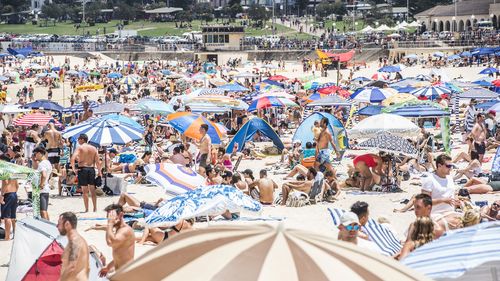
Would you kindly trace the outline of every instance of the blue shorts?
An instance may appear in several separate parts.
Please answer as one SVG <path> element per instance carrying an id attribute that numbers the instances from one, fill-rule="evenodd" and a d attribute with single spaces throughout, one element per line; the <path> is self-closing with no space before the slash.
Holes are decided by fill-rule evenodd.
<path id="1" fill-rule="evenodd" d="M 1 218 L 4 219 L 4 218 L 11 219 L 16 219 L 16 212 L 18 204 L 18 200 L 17 193 L 15 192 L 11 192 L 9 193 L 5 193 L 4 196 L 4 204 L 0 204 L 1 214 Z"/>
<path id="2" fill-rule="evenodd" d="M 327 164 L 325 163 L 331 164 L 330 158 L 331 154 L 331 150 L 329 149 L 320 149 L 316 158 L 316 160 L 320 165 Z"/>

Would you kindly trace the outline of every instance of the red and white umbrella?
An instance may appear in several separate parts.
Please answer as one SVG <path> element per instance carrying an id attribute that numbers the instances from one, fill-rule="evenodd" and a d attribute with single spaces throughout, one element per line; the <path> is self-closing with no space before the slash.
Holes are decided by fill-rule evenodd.
<path id="1" fill-rule="evenodd" d="M 39 113 L 35 113 L 27 114 L 13 121 L 14 125 L 19 126 L 31 126 L 35 124 L 37 124 L 41 126 L 45 126 L 46 125 L 52 120 L 53 120 L 56 126 L 60 126 L 61 124 L 50 115 L 41 113 L 37 112 Z"/>

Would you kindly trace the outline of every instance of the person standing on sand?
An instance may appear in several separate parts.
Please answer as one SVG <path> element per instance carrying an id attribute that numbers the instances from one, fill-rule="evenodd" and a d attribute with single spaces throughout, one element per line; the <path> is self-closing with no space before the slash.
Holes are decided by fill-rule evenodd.
<path id="1" fill-rule="evenodd" d="M 88 212 L 88 194 L 90 190 L 94 209 L 93 210 L 95 213 L 97 209 L 97 201 L 95 189 L 95 177 L 96 179 L 95 166 L 98 170 L 98 176 L 102 176 L 101 165 L 99 158 L 97 149 L 93 146 L 87 143 L 88 139 L 87 135 L 81 134 L 78 138 L 79 145 L 72 157 L 70 164 L 74 173 L 78 175 L 78 184 L 82 190 L 85 209 L 85 212 Z M 78 161 L 78 171 L 75 166 L 75 161 Z"/>
<path id="2" fill-rule="evenodd" d="M 75 214 L 71 212 L 65 212 L 60 215 L 57 225 L 59 233 L 63 236 L 67 236 L 68 242 L 61 257 L 62 261 L 60 280 L 63 281 L 84 281 L 88 280 L 90 271 L 89 264 L 89 253 L 88 246 L 85 240 L 77 231 L 77 218 Z"/>
<path id="3" fill-rule="evenodd" d="M 2 180 L 2 183 L 0 197 L 0 218 L 4 220 L 5 232 L 5 240 L 10 240 L 11 233 L 13 233 L 15 229 L 16 215 L 17 206 L 18 204 L 17 191 L 19 187 L 17 180 Z"/>
<path id="4" fill-rule="evenodd" d="M 41 172 L 40 173 L 40 214 L 43 219 L 49 220 L 48 209 L 50 188 L 49 181 L 52 171 L 52 166 L 46 157 L 46 150 L 42 147 L 38 147 L 33 150 L 33 157 L 36 162 L 37 171 Z"/>
<path id="5" fill-rule="evenodd" d="M 107 215 L 106 239 L 107 245 L 112 248 L 113 261 L 110 262 L 106 267 L 102 268 L 99 274 L 102 278 L 112 271 L 116 271 L 127 263 L 134 259 L 135 247 L 135 235 L 133 230 L 130 226 L 126 224 L 123 217 L 124 213 L 121 205 L 115 204 L 111 204 L 105 208 Z"/>
<path id="6" fill-rule="evenodd" d="M 61 133 L 56 130 L 54 124 L 49 122 L 48 127 L 49 129 L 45 132 L 44 136 L 47 141 L 47 146 L 48 160 L 59 173 L 59 164 L 61 152 L 61 150 L 63 143 Z"/>
<path id="7" fill-rule="evenodd" d="M 207 133 L 209 128 L 207 124 L 201 124 L 200 127 L 199 131 L 202 137 L 201 138 L 199 144 L 199 154 L 198 158 L 199 166 L 202 167 L 206 167 L 209 162 L 209 157 L 211 150 L 211 139 L 209 135 Z"/>
<path id="8" fill-rule="evenodd" d="M 331 150 L 329 149 L 329 145 L 331 144 L 338 158 L 340 158 L 339 152 L 333 140 L 333 138 L 329 130 L 329 121 L 325 116 L 320 122 L 321 131 L 318 137 L 315 156 L 316 160 L 314 164 L 315 169 L 319 171 L 320 165 L 324 165 L 327 171 L 332 171 L 335 175 L 335 170 L 334 170 L 330 161 Z"/>

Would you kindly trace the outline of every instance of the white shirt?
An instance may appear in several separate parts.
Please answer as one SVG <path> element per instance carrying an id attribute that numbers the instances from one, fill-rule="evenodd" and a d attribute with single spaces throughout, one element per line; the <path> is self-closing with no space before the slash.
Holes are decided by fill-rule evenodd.
<path id="1" fill-rule="evenodd" d="M 454 198 L 455 190 L 455 185 L 452 177 L 449 174 L 446 178 L 442 178 L 433 173 L 427 173 L 427 176 L 422 178 L 422 190 L 432 193 L 431 194 L 432 199 Z M 433 205 L 431 214 L 443 214 L 449 212 L 453 212 L 455 208 L 451 205 L 446 203 L 440 203 L 442 204 Z"/>
<path id="2" fill-rule="evenodd" d="M 40 185 L 42 189 L 41 188 L 41 193 L 49 193 L 50 191 L 49 178 L 52 172 L 52 167 L 51 163 L 47 160 L 43 160 L 39 163 L 37 171 L 46 173 L 46 177 L 44 182 Z"/>
<path id="3" fill-rule="evenodd" d="M 369 250 L 369 251 L 381 254 L 383 254 L 383 252 L 381 250 L 374 242 L 360 238 L 358 236 L 357 242 L 357 246 Z"/>

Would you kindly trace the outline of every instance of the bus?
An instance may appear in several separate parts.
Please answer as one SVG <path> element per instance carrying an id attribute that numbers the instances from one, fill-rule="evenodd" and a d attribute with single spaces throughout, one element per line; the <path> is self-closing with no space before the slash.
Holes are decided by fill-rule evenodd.
<path id="1" fill-rule="evenodd" d="M 476 28 L 480 30 L 493 30 L 493 23 L 490 21 L 478 21 L 476 24 Z"/>

